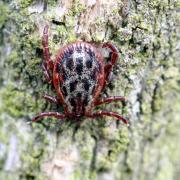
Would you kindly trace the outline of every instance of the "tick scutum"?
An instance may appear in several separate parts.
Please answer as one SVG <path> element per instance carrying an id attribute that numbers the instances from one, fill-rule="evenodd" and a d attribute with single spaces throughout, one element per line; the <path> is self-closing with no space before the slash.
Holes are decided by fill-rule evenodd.
<path id="1" fill-rule="evenodd" d="M 76 70 L 78 75 L 81 75 L 83 71 L 83 57 L 79 57 L 77 58 L 76 59 Z"/>
<path id="2" fill-rule="evenodd" d="M 75 81 L 70 82 L 70 93 L 74 92 L 76 90 L 77 80 Z"/>
<path id="3" fill-rule="evenodd" d="M 94 82 L 96 80 L 97 76 L 96 77 L 97 70 L 95 69 L 97 68 L 93 69 L 92 73 L 91 73 L 90 77 Z"/>
<path id="4" fill-rule="evenodd" d="M 87 79 L 85 79 L 83 80 L 84 84 L 84 89 L 87 91 L 89 91 L 90 85 Z"/>
<path id="5" fill-rule="evenodd" d="M 68 94 L 66 87 L 64 85 L 62 88 L 62 89 L 63 94 L 66 98 Z"/>
<path id="6" fill-rule="evenodd" d="M 88 52 L 87 52 L 91 59 L 94 59 L 95 57 L 95 53 L 90 49 L 88 49 Z"/>
<path id="7" fill-rule="evenodd" d="M 86 94 L 83 100 L 83 105 L 86 106 L 88 105 L 89 98 L 87 94 Z"/>
<path id="8" fill-rule="evenodd" d="M 58 74 L 62 74 L 63 72 L 62 65 L 63 64 L 59 63 L 58 64 L 56 67 L 56 71 Z"/>
<path id="9" fill-rule="evenodd" d="M 63 81 L 65 81 L 69 78 L 68 77 L 67 73 L 64 68 L 62 68 L 62 75 Z"/>
<path id="10" fill-rule="evenodd" d="M 76 46 L 76 50 L 80 55 L 82 52 L 82 46 L 80 45 L 78 46 Z"/>
<path id="11" fill-rule="evenodd" d="M 86 65 L 87 69 L 88 69 L 92 68 L 93 62 L 93 61 L 88 53 L 86 56 Z"/>
<path id="12" fill-rule="evenodd" d="M 71 71 L 71 69 L 72 71 L 74 66 L 73 55 L 73 47 L 70 47 L 70 49 L 69 47 L 67 51 L 65 51 L 63 60 L 61 60 L 65 62 L 62 64 L 65 64 L 65 67 Z"/>
<path id="13" fill-rule="evenodd" d="M 74 62 L 73 63 L 73 59 L 74 58 L 71 57 L 67 58 L 66 62 L 66 66 L 69 70 L 73 70 Z"/>
<path id="14" fill-rule="evenodd" d="M 64 54 L 63 54 L 61 59 L 59 59 L 59 63 L 58 67 L 60 79 L 64 80 L 60 82 L 60 88 L 64 97 L 64 100 L 68 107 L 69 113 L 76 114 L 83 114 L 86 109 L 88 110 L 93 100 L 94 91 L 97 89 L 98 84 L 98 80 L 101 72 L 99 60 L 96 58 L 95 51 L 92 47 L 87 44 L 83 44 L 79 43 L 81 44 L 72 45 L 64 50 Z"/>
<path id="15" fill-rule="evenodd" d="M 77 98 L 80 100 L 82 96 L 82 95 L 79 91 L 77 94 Z"/>

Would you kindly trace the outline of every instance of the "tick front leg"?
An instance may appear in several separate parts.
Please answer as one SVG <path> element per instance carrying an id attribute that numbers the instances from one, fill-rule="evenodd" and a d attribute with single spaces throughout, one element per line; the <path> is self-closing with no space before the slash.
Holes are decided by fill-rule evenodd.
<path id="1" fill-rule="evenodd" d="M 110 51 L 111 57 L 110 62 L 107 63 L 104 68 L 105 74 L 105 79 L 107 84 L 110 80 L 111 78 L 111 73 L 114 65 L 117 61 L 119 57 L 118 50 L 114 45 L 108 42 L 106 43 L 104 43 L 102 47 L 103 48 L 109 48 L 111 52 Z"/>
<path id="2" fill-rule="evenodd" d="M 52 83 L 52 78 L 50 74 L 53 74 L 49 72 L 51 71 L 48 70 L 46 62 L 43 62 L 42 66 L 45 78 L 46 78 L 46 80 L 49 84 Z"/>
<path id="3" fill-rule="evenodd" d="M 47 101 L 52 103 L 59 104 L 59 99 L 55 97 L 48 95 L 44 95 L 43 98 L 47 100 Z"/>
<path id="4" fill-rule="evenodd" d="M 96 106 L 106 103 L 111 103 L 112 102 L 119 101 L 126 102 L 127 101 L 124 97 L 120 96 L 112 96 L 105 98 L 101 100 L 96 101 L 94 104 Z"/>
<path id="5" fill-rule="evenodd" d="M 44 61 L 43 64 L 43 68 L 45 76 L 49 84 L 50 83 L 52 82 L 52 71 L 54 66 L 53 62 L 50 57 L 50 54 L 48 44 L 48 26 L 47 24 L 44 28 L 42 40 L 43 50 Z"/>
<path id="6" fill-rule="evenodd" d="M 66 117 L 64 114 L 61 114 L 57 112 L 43 112 L 41 113 L 37 116 L 32 119 L 32 122 L 36 122 L 39 121 L 45 117 L 53 117 L 58 119 L 62 119 Z"/>
<path id="7" fill-rule="evenodd" d="M 119 120 L 124 122 L 122 123 L 129 124 L 129 121 L 123 117 L 118 114 L 119 113 L 104 111 L 98 111 L 100 112 L 96 112 L 89 116 L 92 118 L 100 117 L 104 116 L 108 116 L 117 118 Z"/>

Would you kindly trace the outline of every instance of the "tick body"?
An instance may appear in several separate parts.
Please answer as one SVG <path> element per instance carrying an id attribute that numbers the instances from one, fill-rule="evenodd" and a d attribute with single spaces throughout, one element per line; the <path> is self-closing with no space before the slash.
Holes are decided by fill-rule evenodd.
<path id="1" fill-rule="evenodd" d="M 110 51 L 111 57 L 110 61 L 106 64 L 103 56 L 101 52 L 98 47 L 90 43 L 79 41 L 70 44 L 60 49 L 56 57 L 55 62 L 51 60 L 49 51 L 48 42 L 48 26 L 45 26 L 42 39 L 44 59 L 43 66 L 44 73 L 46 78 L 48 82 L 53 84 L 57 94 L 57 98 L 46 95 L 45 94 L 44 98 L 49 101 L 63 106 L 64 110 L 64 115 L 57 112 L 44 112 L 39 114 L 38 116 L 34 117 L 32 121 L 38 121 L 45 117 L 54 117 L 58 119 L 68 118 L 72 118 L 77 119 L 83 116 L 92 118 L 104 116 L 109 116 L 114 117 L 122 121 L 127 124 L 128 122 L 125 118 L 114 112 L 103 111 L 93 112 L 93 108 L 104 103 L 110 103 L 114 101 L 125 101 L 125 98 L 120 96 L 115 96 L 102 99 L 99 97 L 106 84 L 107 84 L 114 65 L 118 59 L 118 51 L 114 45 L 107 43 L 102 44 L 100 48 L 105 48 Z"/>

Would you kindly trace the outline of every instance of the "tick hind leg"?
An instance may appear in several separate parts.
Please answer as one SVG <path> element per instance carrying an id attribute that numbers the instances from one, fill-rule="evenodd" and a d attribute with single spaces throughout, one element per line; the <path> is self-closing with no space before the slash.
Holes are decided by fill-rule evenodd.
<path id="1" fill-rule="evenodd" d="M 53 117 L 58 119 L 62 119 L 66 117 L 65 116 L 64 114 L 61 114 L 57 112 L 43 112 L 41 113 L 32 119 L 32 122 L 36 122 L 41 120 L 42 119 L 46 117 Z"/>
<path id="2" fill-rule="evenodd" d="M 47 24 L 44 28 L 42 40 L 43 50 L 43 55 L 44 59 L 43 66 L 44 74 L 48 83 L 51 83 L 52 81 L 52 72 L 53 68 L 54 64 L 53 66 L 53 61 L 51 60 L 50 55 L 48 44 L 48 26 Z"/>
<path id="3" fill-rule="evenodd" d="M 104 68 L 105 76 L 106 83 L 105 84 L 109 82 L 111 79 L 111 74 L 113 67 L 117 61 L 119 57 L 118 50 L 114 45 L 108 42 L 106 43 L 104 43 L 102 47 L 102 48 L 106 48 L 110 49 L 111 53 L 110 51 L 111 57 L 110 61 L 106 64 Z"/>
<path id="4" fill-rule="evenodd" d="M 117 113 L 113 112 L 104 111 L 101 111 L 93 113 L 90 117 L 93 118 L 99 117 L 106 116 L 114 117 L 126 124 L 129 124 L 129 121 Z"/>
<path id="5" fill-rule="evenodd" d="M 117 101 L 126 102 L 127 101 L 124 97 L 120 96 L 111 96 L 100 100 L 98 100 L 93 104 L 96 106 L 106 103 L 116 102 Z"/>

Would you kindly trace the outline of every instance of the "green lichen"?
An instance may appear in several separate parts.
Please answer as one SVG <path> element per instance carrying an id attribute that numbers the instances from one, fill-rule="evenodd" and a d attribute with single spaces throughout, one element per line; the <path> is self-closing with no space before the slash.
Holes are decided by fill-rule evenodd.
<path id="1" fill-rule="evenodd" d="M 130 40 L 132 36 L 132 32 L 131 29 L 121 28 L 119 28 L 117 32 L 118 39 L 121 41 L 129 41 Z"/>
<path id="2" fill-rule="evenodd" d="M 85 147 L 81 150 L 81 157 L 86 161 L 91 160 L 92 156 L 91 152 L 90 151 L 90 150 Z"/>
<path id="3" fill-rule="evenodd" d="M 73 15 L 78 15 L 83 12 L 86 8 L 85 7 L 80 1 L 81 0 L 75 0 L 73 4 L 72 5 L 71 10 L 70 10 Z"/>
<path id="4" fill-rule="evenodd" d="M 105 141 L 109 142 L 107 146 L 108 150 L 106 154 L 102 154 L 101 157 L 102 158 L 99 158 L 97 171 L 100 172 L 105 172 L 110 170 L 112 166 L 117 160 L 120 154 L 124 152 L 127 148 L 127 146 L 129 142 L 128 133 L 127 129 L 121 130 L 119 130 L 116 134 L 114 133 L 112 138 L 111 139 L 109 134 L 109 138 Z M 116 135 L 115 137 L 113 136 Z"/>
<path id="5" fill-rule="evenodd" d="M 125 140 L 124 137 L 121 136 L 120 139 L 114 139 L 109 141 L 109 146 L 108 144 L 109 149 L 108 156 L 108 160 L 111 162 L 115 162 L 120 153 L 124 152 L 124 150 L 126 150 L 128 142 L 127 136 Z"/>
<path id="6" fill-rule="evenodd" d="M 26 116 L 36 109 L 37 107 L 37 103 L 30 93 L 24 92 L 23 87 L 22 89 L 17 86 L 14 86 L 14 85 L 10 83 L 5 88 L 1 90 L 0 94 L 2 98 L 3 104 L 2 103 L 0 112 L 3 113 L 7 112 L 6 113 L 15 118 L 19 118 L 25 116 Z M 41 110 L 43 104 L 42 102 L 38 102 L 39 105 L 38 105 Z"/>
<path id="7" fill-rule="evenodd" d="M 21 9 L 22 8 L 26 8 L 34 1 L 32 0 L 17 0 L 17 2 Z"/>
<path id="8" fill-rule="evenodd" d="M 8 19 L 9 14 L 9 10 L 8 5 L 4 3 L 1 1 L 0 4 L 0 30 L 4 24 Z"/>
<path id="9" fill-rule="evenodd" d="M 161 1 L 159 0 L 154 0 L 150 2 L 149 5 L 153 8 L 159 7 L 159 6 L 161 3 Z"/>
<path id="10" fill-rule="evenodd" d="M 59 37 L 61 37 L 61 38 L 65 36 L 67 36 L 68 32 L 64 25 L 60 25 L 62 26 L 58 26 L 56 30 L 57 30 Z"/>
<path id="11" fill-rule="evenodd" d="M 79 180 L 81 178 L 81 174 L 79 170 L 76 170 L 73 174 L 71 178 L 71 180 Z"/>

